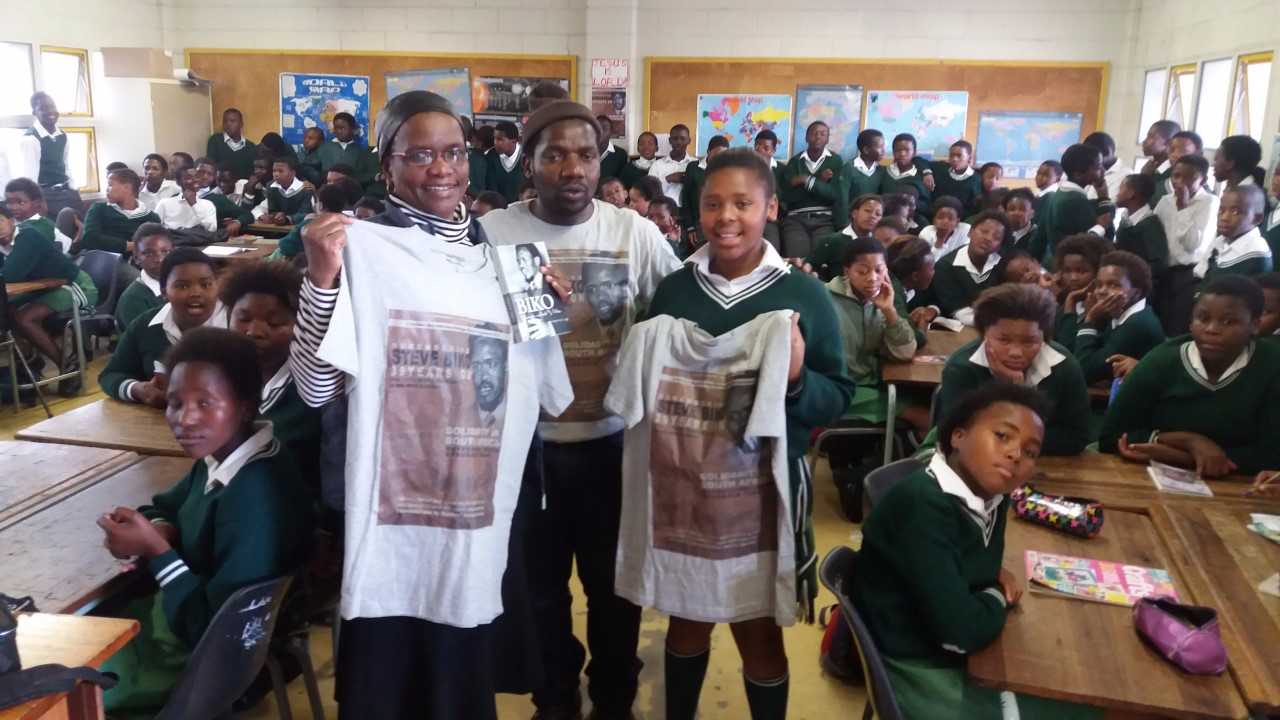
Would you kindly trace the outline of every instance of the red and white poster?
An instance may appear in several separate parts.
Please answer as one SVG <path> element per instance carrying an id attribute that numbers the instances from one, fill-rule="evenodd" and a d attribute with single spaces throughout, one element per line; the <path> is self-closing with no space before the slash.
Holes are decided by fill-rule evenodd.
<path id="1" fill-rule="evenodd" d="M 592 83 L 591 106 L 594 114 L 607 116 L 610 120 L 612 138 L 621 138 L 626 136 L 626 110 L 628 98 L 629 70 L 629 61 L 624 59 L 606 58 L 593 58 L 591 72 Z"/>

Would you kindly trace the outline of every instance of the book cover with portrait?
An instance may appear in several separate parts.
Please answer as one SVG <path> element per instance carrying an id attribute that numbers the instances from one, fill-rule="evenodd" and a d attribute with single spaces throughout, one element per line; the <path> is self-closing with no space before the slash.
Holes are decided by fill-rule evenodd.
<path id="1" fill-rule="evenodd" d="M 542 274 L 541 267 L 550 264 L 545 242 L 529 242 L 512 245 L 496 246 L 495 251 L 498 274 L 513 328 L 513 341 L 520 342 L 567 334 L 571 329 L 568 311 L 565 303 Z"/>

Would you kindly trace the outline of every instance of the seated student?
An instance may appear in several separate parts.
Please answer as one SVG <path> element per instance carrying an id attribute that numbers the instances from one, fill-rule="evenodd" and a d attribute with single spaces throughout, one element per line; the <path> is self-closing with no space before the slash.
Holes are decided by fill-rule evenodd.
<path id="1" fill-rule="evenodd" d="M 1048 401 L 1044 453 L 1048 455 L 1072 455 L 1080 453 L 1089 441 L 1089 401 L 1086 384 L 1079 364 L 1065 347 L 1051 340 L 1056 307 L 1051 295 L 1044 289 L 1024 284 L 1004 284 L 984 291 L 974 305 L 975 323 L 981 337 L 954 352 L 944 368 L 937 404 L 939 416 L 945 419 L 966 393 L 994 380 L 1038 388 Z"/>
<path id="2" fill-rule="evenodd" d="M 26 339 L 61 372 L 73 372 L 78 365 L 73 346 L 59 349 L 59 345 L 44 327 L 44 321 L 54 314 L 71 312 L 75 306 L 90 308 L 98 301 L 99 293 L 91 278 L 66 255 L 55 241 L 53 222 L 38 213 L 45 206 L 41 187 L 29 178 L 16 178 L 5 185 L 5 204 L 16 225 L 10 250 L 3 262 L 3 280 L 8 283 L 50 278 L 65 279 L 69 284 L 60 287 L 12 296 L 7 299 L 16 333 Z M 73 383 L 62 387 L 68 394 L 73 388 Z"/>
<path id="3" fill-rule="evenodd" d="M 882 218 L 883 206 L 880 196 L 874 195 L 863 195 L 854 200 L 849 213 L 849 225 L 839 232 L 826 235 L 819 239 L 817 247 L 803 262 L 825 282 L 841 274 L 845 252 L 854 238 L 870 238 Z"/>
<path id="4" fill-rule="evenodd" d="M 901 298 L 908 308 L 912 325 L 921 331 L 917 335 L 918 345 L 923 345 L 925 336 L 923 332 L 937 315 L 937 308 L 928 306 L 928 291 L 935 275 L 935 262 L 927 242 L 915 236 L 899 234 L 886 249 L 886 260 L 894 286 L 895 295 Z"/>
<path id="5" fill-rule="evenodd" d="M 823 121 L 814 121 L 806 130 L 807 149 L 793 157 L 787 164 L 782 174 L 783 184 L 778 192 L 780 200 L 787 211 L 781 225 L 781 238 L 784 258 L 807 258 L 817 246 L 819 239 L 831 233 L 836 222 L 842 222 L 848 214 L 847 204 L 848 194 L 841 177 L 843 170 L 841 159 L 827 148 L 830 135 L 829 127 Z"/>
<path id="6" fill-rule="evenodd" d="M 222 132 L 212 134 L 207 142 L 205 155 L 214 161 L 217 166 L 229 170 L 237 180 L 249 178 L 253 172 L 253 162 L 258 156 L 258 150 L 256 145 L 243 136 L 244 119 L 241 111 L 235 108 L 228 108 L 222 114 Z"/>
<path id="7" fill-rule="evenodd" d="M 1224 274 L 1259 275 L 1273 270 L 1273 260 L 1270 248 L 1258 228 L 1265 216 L 1265 196 L 1261 188 L 1254 184 L 1242 184 L 1224 191 L 1220 200 L 1217 218 L 1217 236 L 1209 247 L 1208 254 L 1196 265 L 1195 274 L 1202 284 Z"/>
<path id="8" fill-rule="evenodd" d="M 297 160 L 297 155 L 296 151 L 292 145 L 285 142 L 282 136 L 275 132 L 267 132 L 262 137 L 259 143 L 259 147 L 263 150 L 265 155 L 272 158 L 276 158 L 289 157 Z"/>
<path id="9" fill-rule="evenodd" d="M 163 261 L 173 249 L 173 238 L 163 225 L 156 223 L 144 223 L 135 233 L 132 241 L 134 262 L 143 269 L 137 279 L 130 283 L 120 294 L 115 310 L 116 326 L 123 331 L 140 315 L 159 308 L 165 301 L 163 292 L 160 286 L 160 278 Z"/>
<path id="10" fill-rule="evenodd" d="M 934 182 L 933 194 L 935 198 L 949 196 L 959 201 L 963 210 L 959 217 L 967 216 L 969 208 L 975 208 L 984 194 L 983 177 L 972 167 L 973 145 L 962 138 L 950 146 L 947 162 L 932 162 Z"/>
<path id="11" fill-rule="evenodd" d="M 917 349 L 917 337 L 910 323 L 905 298 L 897 294 L 893 278 L 885 261 L 885 248 L 876 240 L 869 238 L 853 238 L 845 248 L 842 260 L 843 272 L 830 280 L 826 286 L 832 296 L 839 322 L 847 374 L 856 385 L 853 398 L 844 416 L 880 423 L 886 420 L 887 400 L 880 374 L 881 357 L 910 361 Z M 898 405 L 898 414 L 923 433 L 929 427 L 927 407 Z M 854 458 L 844 458 L 845 462 L 833 458 L 833 467 L 846 467 L 853 464 Z"/>
<path id="12" fill-rule="evenodd" d="M 942 417 L 936 450 L 926 467 L 897 482 L 873 508 L 864 525 L 857 570 L 847 590 L 867 626 L 886 665 L 898 706 L 906 719 L 958 718 L 992 720 L 1007 717 L 1068 719 L 1101 716 L 1093 709 L 976 686 L 965 674 L 965 657 L 989 645 L 1001 633 L 1010 607 L 1016 605 L 1024 590 L 1014 573 L 1002 566 L 1010 493 L 1031 479 L 1038 458 L 1052 431 L 1045 399 L 1032 389 L 1011 383 L 988 384 L 954 402 Z"/>
<path id="13" fill-rule="evenodd" d="M 310 182 L 313 186 L 317 187 L 323 184 L 325 176 L 322 159 L 319 151 L 326 141 L 324 130 L 320 127 L 313 127 L 306 130 L 303 137 L 303 150 L 298 156 L 298 175 L 306 182 Z"/>
<path id="14" fill-rule="evenodd" d="M 86 213 L 78 245 L 81 250 L 102 250 L 124 254 L 132 251 L 131 241 L 138 228 L 146 223 L 160 223 L 159 217 L 139 201 L 138 194 L 141 181 L 136 173 L 126 168 L 112 173 L 107 177 L 106 201 L 93 204 Z"/>
<path id="15" fill-rule="evenodd" d="M 885 167 L 881 163 L 884 155 L 885 141 L 883 133 L 875 129 L 865 129 L 860 132 L 856 139 L 858 154 L 843 169 L 849 198 L 853 199 L 865 195 L 876 195 L 881 194 L 882 183 L 886 173 Z"/>
<path id="16" fill-rule="evenodd" d="M 266 208 L 256 208 L 257 222 L 264 224 L 281 225 L 297 224 L 313 209 L 314 197 L 313 192 L 305 188 L 304 184 L 297 176 L 297 161 L 293 158 L 287 156 L 273 160 L 272 173 L 273 181 L 266 191 Z"/>
<path id="17" fill-rule="evenodd" d="M 699 223 L 699 197 L 704 182 L 707 163 L 711 157 L 729 148 L 728 138 L 720 134 L 711 138 L 708 144 L 706 156 L 696 163 L 690 163 L 686 168 L 681 186 L 681 197 L 677 207 L 676 223 L 688 237 L 691 248 L 697 240 L 692 236 L 696 234 Z"/>
<path id="18" fill-rule="evenodd" d="M 240 206 L 248 210 L 255 218 L 266 211 L 267 190 L 273 179 L 273 162 L 270 157 L 264 156 L 254 160 L 252 166 L 253 170 L 252 174 L 248 179 L 238 183 L 240 198 Z"/>
<path id="19" fill-rule="evenodd" d="M 913 211 L 918 216 L 908 219 L 923 225 L 923 214 L 928 212 L 932 195 L 930 187 L 925 181 L 926 169 L 929 164 L 922 161 L 917 162 L 917 144 L 914 135 L 903 133 L 894 137 L 892 144 L 893 160 L 885 169 L 885 175 L 881 183 L 881 194 L 886 195 L 905 192 L 908 187 L 912 189 Z"/>
<path id="20" fill-rule="evenodd" d="M 1172 191 L 1162 197 L 1156 205 L 1156 211 L 1164 230 L 1168 247 L 1168 268 L 1162 283 L 1156 309 L 1169 336 L 1184 334 L 1189 324 L 1194 287 L 1199 283 L 1194 271 L 1198 262 L 1207 255 L 1209 246 L 1216 235 L 1219 199 L 1204 187 L 1209 169 L 1209 162 L 1197 154 L 1180 156 L 1171 168 Z"/>
<path id="21" fill-rule="evenodd" d="M 181 171 L 188 168 L 194 168 L 195 164 L 193 156 L 186 152 L 178 151 L 170 154 L 169 161 L 170 173 L 169 178 L 181 184 L 179 179 Z"/>
<path id="22" fill-rule="evenodd" d="M 131 601 L 120 614 L 142 622 L 142 632 L 106 663 L 103 669 L 115 673 L 121 682 L 103 695 L 107 711 L 114 715 L 158 711 L 181 675 L 189 655 L 226 599 L 242 587 L 295 572 L 307 561 L 314 519 L 310 504 L 298 501 L 308 493 L 293 459 L 282 453 L 270 423 L 255 423 L 262 386 L 252 342 L 225 330 L 205 329 L 185 337 L 171 352 L 172 378 L 166 393 L 166 419 L 179 445 L 195 461 L 189 473 L 171 489 L 154 497 L 152 505 L 137 509 L 117 507 L 97 520 L 106 535 L 105 546 L 117 559 L 131 559 L 158 582 L 159 592 Z"/>
<path id="23" fill-rule="evenodd" d="M 226 184 L 219 181 L 217 168 L 209 158 L 202 157 L 196 160 L 197 183 L 200 188 L 197 193 L 198 197 L 211 203 L 215 211 L 215 220 L 221 236 L 229 238 L 238 236 L 254 221 L 251 213 L 237 205 L 233 197 L 226 194 L 224 188 L 229 188 L 234 196 L 235 181 L 229 170 L 225 172 Z"/>
<path id="24" fill-rule="evenodd" d="M 1263 338 L 1280 338 L 1280 272 L 1272 272 L 1258 275 L 1253 278 L 1262 288 L 1264 295 L 1264 308 L 1259 320 L 1258 337 Z"/>
<path id="25" fill-rule="evenodd" d="M 1007 255 L 1002 255 L 1005 264 L 1001 277 L 1001 283 L 1012 283 L 1042 286 L 1042 280 L 1044 273 L 1042 266 L 1032 255 L 1024 250 L 1015 250 Z"/>
<path id="26" fill-rule="evenodd" d="M 607 180 L 601 181 L 598 192 L 600 199 L 618 208 L 625 208 L 627 201 L 627 190 L 622 180 L 616 176 Z"/>
<path id="27" fill-rule="evenodd" d="M 1058 162 L 1053 160 L 1045 160 L 1040 164 L 1035 177 L 1035 188 L 1034 193 L 1037 198 L 1042 198 L 1045 194 L 1056 192 L 1064 172 L 1062 165 Z"/>
<path id="28" fill-rule="evenodd" d="M 482 217 L 489 212 L 496 209 L 505 209 L 508 205 L 506 198 L 499 193 L 492 191 L 484 191 L 479 194 L 472 203 L 470 208 L 473 218 L 477 219 Z"/>
<path id="29" fill-rule="evenodd" d="M 1149 204 L 1150 195 L 1154 192 L 1155 182 L 1151 176 L 1137 173 L 1125 176 L 1114 198 L 1118 210 L 1123 211 L 1119 227 L 1115 235 L 1116 249 L 1132 253 L 1143 259 L 1151 269 L 1153 290 L 1146 297 L 1155 297 L 1155 289 L 1160 286 L 1168 266 L 1168 244 L 1163 225 Z"/>
<path id="30" fill-rule="evenodd" d="M 681 209 L 672 201 L 664 195 L 650 203 L 647 218 L 654 223 L 667 241 L 676 257 L 682 260 L 692 252 L 692 243 L 687 243 L 682 236 L 681 228 L 676 219 Z M 695 238 L 696 234 L 690 234 L 689 239 Z"/>
<path id="31" fill-rule="evenodd" d="M 1007 196 L 1009 189 L 1000 186 L 1003 176 L 1003 167 L 995 162 L 986 162 L 978 169 L 981 185 L 981 194 L 965 211 L 975 214 L 983 211 L 1002 207 L 1004 198 Z"/>
<path id="32" fill-rule="evenodd" d="M 646 176 L 637 180 L 629 189 L 627 207 L 644 217 L 648 217 L 649 208 L 651 203 L 658 198 L 663 196 L 661 181 L 654 177 Z"/>
<path id="33" fill-rule="evenodd" d="M 1084 189 L 1100 182 L 1103 172 L 1100 151 L 1095 147 L 1076 143 L 1063 152 L 1062 162 L 1065 178 L 1058 183 L 1058 189 L 1042 196 L 1036 209 L 1037 232 L 1032 241 L 1031 250 L 1046 267 L 1052 269 L 1057 244 L 1069 236 L 1087 232 L 1103 237 L 1106 229 L 1100 225 L 1097 201 L 1088 199 Z"/>
<path id="34" fill-rule="evenodd" d="M 918 236 L 930 243 L 935 259 L 940 258 L 958 247 L 966 244 L 971 226 L 960 220 L 964 213 L 962 201 L 947 195 L 942 195 L 934 198 L 932 209 L 932 224 L 920 230 Z"/>
<path id="35" fill-rule="evenodd" d="M 144 157 L 143 168 L 144 172 L 139 193 L 139 200 L 150 211 L 154 211 L 160 200 L 181 195 L 181 189 L 179 185 L 169 178 L 169 167 L 167 159 L 157 153 L 151 153 Z"/>
<path id="36" fill-rule="evenodd" d="M 930 304 L 936 304 L 941 315 L 959 320 L 967 325 L 974 325 L 973 303 L 984 289 L 997 285 L 1000 280 L 999 268 L 1001 261 L 999 250 L 1007 233 L 1007 222 L 1001 212 L 985 212 L 976 217 L 966 244 L 937 259 L 935 276 L 929 290 Z"/>
<path id="37" fill-rule="evenodd" d="M 893 216 L 891 217 L 881 217 L 872 230 L 871 236 L 889 249 L 899 237 L 915 237 L 907 235 L 906 224 L 900 217 Z"/>
<path id="38" fill-rule="evenodd" d="M 355 217 L 355 207 L 363 198 L 364 191 L 359 182 L 353 178 L 344 176 L 337 176 L 334 180 L 322 186 L 316 194 L 317 211 L 340 213 Z M 303 218 L 279 241 L 276 252 L 268 259 L 297 257 L 303 252 L 302 231 L 315 215 L 309 215 Z"/>
<path id="39" fill-rule="evenodd" d="M 1259 320 L 1264 308 L 1263 292 L 1256 282 L 1245 276 L 1223 275 L 1209 282 L 1195 302 L 1190 336 L 1174 337 L 1151 351 L 1127 374 L 1108 410 L 1099 437 L 1099 449 L 1140 463 L 1152 460 L 1193 468 L 1207 478 L 1235 473 L 1251 474 L 1280 465 L 1280 443 L 1276 442 L 1280 419 L 1280 343 L 1255 341 Z"/>
<path id="40" fill-rule="evenodd" d="M 648 130 L 640 133 L 636 141 L 637 157 L 631 159 L 627 165 L 619 172 L 619 177 L 623 182 L 626 188 L 631 189 L 642 177 L 648 177 L 649 170 L 656 159 L 659 145 L 657 136 Z"/>
<path id="41" fill-rule="evenodd" d="M 163 362 L 165 354 L 187 331 L 204 326 L 226 328 L 226 315 L 217 299 L 216 260 L 195 248 L 179 247 L 170 252 L 161 265 L 160 286 L 167 302 L 157 309 L 138 316 L 120 337 L 119 342 L 99 377 L 100 386 L 107 396 L 126 402 L 137 402 L 159 408 L 164 407 L 168 373 Z"/>
<path id="42" fill-rule="evenodd" d="M 351 113 L 339 112 L 332 117 L 332 140 L 322 144 L 318 150 L 322 171 L 327 172 L 332 166 L 340 164 L 346 165 L 354 169 L 356 179 L 367 191 L 374 182 L 379 165 L 376 155 L 359 136 L 360 127 Z"/>
<path id="43" fill-rule="evenodd" d="M 486 189 L 501 193 L 511 203 L 519 200 L 519 189 L 526 179 L 519 130 L 513 122 L 501 121 L 495 126 L 494 137 L 494 151 L 489 154 L 485 175 Z"/>
<path id="44" fill-rule="evenodd" d="M 913 233 L 923 227 L 916 222 L 916 191 L 914 187 L 904 185 L 897 193 L 881 195 L 884 203 L 884 217 L 898 217 L 906 227 L 906 232 Z"/>
<path id="45" fill-rule="evenodd" d="M 601 169 L 600 179 L 601 183 L 609 179 L 617 178 L 629 161 L 629 157 L 626 151 L 616 146 L 611 140 L 614 136 L 613 131 L 613 124 L 608 115 L 597 115 L 597 121 L 600 125 L 605 142 L 605 146 L 601 154 L 600 161 Z"/>
<path id="46" fill-rule="evenodd" d="M 1153 348 L 1164 342 L 1165 338 L 1159 319 L 1146 303 L 1151 291 L 1151 274 L 1149 266 L 1137 255 L 1124 251 L 1112 251 L 1104 255 L 1086 305 L 1087 309 L 1079 321 L 1077 334 L 1070 346 L 1085 375 L 1086 382 L 1093 383 L 1112 379 L 1118 372 L 1122 375 Z"/>
<path id="47" fill-rule="evenodd" d="M 356 218 L 365 220 L 385 212 L 385 203 L 377 198 L 365 197 L 355 204 L 354 213 Z"/>
<path id="48" fill-rule="evenodd" d="M 217 212 L 212 202 L 198 197 L 199 185 L 197 171 L 191 167 L 183 171 L 180 179 L 182 190 L 181 195 L 161 200 L 157 205 L 155 211 L 164 226 L 172 231 L 178 231 L 186 242 L 202 242 L 206 244 L 217 239 L 216 232 L 218 228 Z"/>
<path id="49" fill-rule="evenodd" d="M 1004 213 L 1009 224 L 1010 231 L 1006 239 L 1005 245 L 1002 249 L 1002 254 L 1008 254 L 1018 250 L 1030 252 L 1031 241 L 1035 236 L 1036 197 L 1029 188 L 1014 188 L 1003 197 L 1000 208 Z"/>
<path id="50" fill-rule="evenodd" d="M 1055 341 L 1070 349 L 1078 332 L 1081 319 L 1085 313 L 1087 297 L 1101 264 L 1101 260 L 1110 248 L 1101 237 L 1085 233 L 1066 238 L 1060 243 L 1055 259 L 1055 265 L 1058 269 L 1054 275 L 1058 306 Z"/>

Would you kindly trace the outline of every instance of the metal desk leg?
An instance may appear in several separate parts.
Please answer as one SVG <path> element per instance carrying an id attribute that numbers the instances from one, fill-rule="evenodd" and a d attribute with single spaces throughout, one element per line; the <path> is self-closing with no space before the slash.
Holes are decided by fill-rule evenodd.
<path id="1" fill-rule="evenodd" d="M 76 345 L 76 352 L 78 364 L 78 377 L 80 384 L 80 394 L 84 393 L 87 386 L 85 381 L 86 365 L 85 349 L 81 321 L 81 307 L 77 294 L 72 292 L 73 300 L 73 334 Z"/>
<path id="2" fill-rule="evenodd" d="M 888 383 L 887 388 L 887 413 L 885 424 L 885 434 L 883 460 L 883 465 L 888 465 L 892 460 L 892 456 L 894 444 L 894 431 L 896 424 L 896 385 L 893 383 Z"/>

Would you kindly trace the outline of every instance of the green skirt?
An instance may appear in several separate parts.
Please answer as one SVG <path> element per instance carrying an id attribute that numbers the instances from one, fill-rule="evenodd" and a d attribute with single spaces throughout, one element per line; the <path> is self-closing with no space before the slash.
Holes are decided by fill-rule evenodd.
<path id="1" fill-rule="evenodd" d="M 70 312 L 73 307 L 73 294 L 78 296 L 83 313 L 91 313 L 99 297 L 98 290 L 90 277 L 85 271 L 81 270 L 71 283 L 49 290 L 27 293 L 10 298 L 9 302 L 14 308 L 31 303 L 38 303 L 46 306 L 56 313 Z"/>
<path id="2" fill-rule="evenodd" d="M 882 424 L 886 421 L 888 413 L 888 392 L 883 386 L 875 386 L 857 385 L 852 399 L 842 419 L 851 419 L 862 420 L 878 424 Z M 900 416 L 903 408 L 902 399 L 900 393 L 895 408 L 895 416 Z"/>
<path id="3" fill-rule="evenodd" d="M 131 601 L 119 615 L 137 620 L 141 623 L 139 634 L 128 644 L 104 663 L 102 671 L 116 673 L 120 683 L 104 693 L 104 709 L 113 720 L 136 717 L 152 717 L 161 709 L 180 677 L 190 653 L 189 648 L 171 632 L 164 612 L 161 593 L 157 593 Z"/>
<path id="4" fill-rule="evenodd" d="M 897 702 L 907 720 L 1001 720 L 1006 717 L 1028 720 L 1094 720 L 1102 717 L 1102 711 L 1091 706 L 1068 703 L 981 687 L 970 682 L 962 665 L 940 666 L 923 661 L 898 659 L 883 655 Z M 1011 713 L 1005 714 L 1006 704 L 1012 704 Z"/>

